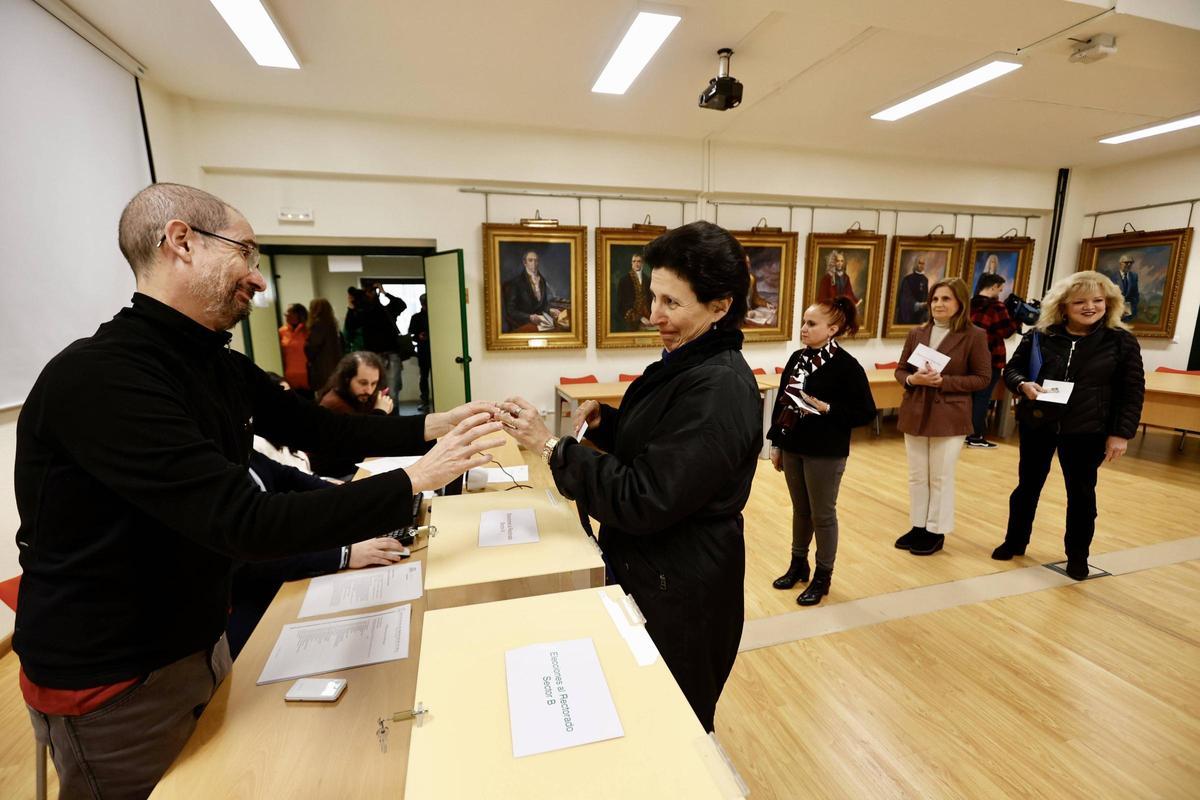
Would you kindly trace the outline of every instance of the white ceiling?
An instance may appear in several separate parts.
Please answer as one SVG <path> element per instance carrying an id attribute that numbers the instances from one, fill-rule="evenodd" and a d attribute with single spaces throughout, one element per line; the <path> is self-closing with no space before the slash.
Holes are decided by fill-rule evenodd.
<path id="1" fill-rule="evenodd" d="M 1104 10 L 1089 0 L 677 0 L 683 20 L 625 97 L 592 94 L 589 89 L 636 10 L 636 3 L 595 0 L 442 0 L 420 3 L 391 0 L 267 0 L 303 67 L 298 72 L 257 67 L 207 0 L 69 0 L 70 5 L 147 67 L 147 79 L 185 96 L 207 100 L 518 126 L 653 135 L 1033 167 L 1098 166 L 1200 145 L 1200 128 L 1122 145 L 1099 145 L 1097 137 L 1200 110 L 1200 31 L 1113 12 L 1060 34 Z M 1013 52 L 1045 39 L 1026 53 L 1026 68 L 897 123 L 869 120 L 872 112 L 996 51 Z M 743 106 L 727 113 L 697 109 L 696 98 L 716 69 L 716 49 L 734 47 L 731 73 L 746 85 Z M 1089 65 L 1068 63 L 1071 41 L 1102 32 L 1116 34 L 1118 53 Z"/>

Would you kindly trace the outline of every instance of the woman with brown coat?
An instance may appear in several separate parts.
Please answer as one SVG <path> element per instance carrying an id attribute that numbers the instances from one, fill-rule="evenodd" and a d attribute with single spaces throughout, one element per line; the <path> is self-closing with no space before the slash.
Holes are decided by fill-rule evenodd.
<path id="1" fill-rule="evenodd" d="M 972 393 L 986 386 L 991 378 L 991 360 L 985 332 L 970 322 L 968 292 L 962 278 L 950 277 L 932 284 L 928 297 L 931 320 L 909 332 L 894 376 L 906 389 L 900 408 L 898 427 L 904 434 L 909 471 L 911 529 L 895 542 L 896 548 L 909 550 L 912 555 L 929 555 L 943 548 L 945 536 L 954 528 L 954 473 L 965 435 L 972 432 Z M 940 372 L 929 361 L 919 368 L 907 361 L 921 344 L 950 357 Z"/>
<path id="2" fill-rule="evenodd" d="M 330 302 L 323 298 L 316 298 L 311 301 L 309 309 L 309 328 L 308 337 L 305 347 L 309 384 L 317 394 L 315 399 L 320 400 L 322 391 L 343 355 L 337 322 Z"/>

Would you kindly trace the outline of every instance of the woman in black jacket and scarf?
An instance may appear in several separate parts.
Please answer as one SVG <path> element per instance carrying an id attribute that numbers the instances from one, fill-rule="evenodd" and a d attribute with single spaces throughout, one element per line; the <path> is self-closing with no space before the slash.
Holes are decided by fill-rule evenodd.
<path id="1" fill-rule="evenodd" d="M 553 438 L 532 405 L 519 397 L 502 404 L 502 420 L 523 447 L 544 454 L 560 492 L 577 502 L 582 513 L 601 521 L 599 540 L 608 568 L 624 590 L 633 596 L 646 619 L 646 628 L 704 728 L 712 732 L 717 700 L 734 663 L 742 630 L 745 559 L 742 511 L 749 495 L 762 437 L 759 393 L 754 376 L 740 353 L 749 277 L 744 249 L 728 232 L 709 222 L 694 222 L 662 235 L 645 247 L 644 260 L 650 267 L 651 319 L 664 345 L 663 356 L 630 385 L 618 410 L 586 401 L 576 414 L 576 430 L 586 420 L 586 436 L 606 453 L 583 446 L 570 437 Z"/>
<path id="2" fill-rule="evenodd" d="M 1067 508 L 1065 543 L 1068 576 L 1083 581 L 1089 574 L 1087 559 L 1095 528 L 1096 506 L 1095 491 L 1100 464 L 1121 458 L 1138 427 L 1144 398 L 1145 381 L 1139 343 L 1121 320 L 1124 302 L 1119 288 L 1107 277 L 1096 271 L 1080 271 L 1057 282 L 1043 300 L 1041 314 L 1035 329 L 1023 338 L 1005 372 L 1006 384 L 1020 400 L 1017 411 L 1020 434 L 1019 484 L 1010 496 L 1010 511 L 1005 541 L 994 550 L 991 558 L 1004 561 L 1025 553 L 1041 491 L 1056 450 L 1066 486 Z M 1046 397 L 1070 391 L 1066 403 L 1047 401 Z M 1047 380 L 1066 382 L 1069 386 L 1045 387 Z"/>
<path id="3" fill-rule="evenodd" d="M 809 579 L 808 549 L 815 533 L 817 541 L 816 570 L 811 583 L 796 599 L 799 606 L 817 605 L 829 591 L 838 542 L 836 501 L 849 452 L 851 429 L 869 423 L 877 412 L 866 375 L 858 361 L 839 346 L 836 338 L 844 333 L 852 335 L 858 330 L 856 306 L 849 298 L 841 296 L 811 306 L 803 314 L 800 337 L 805 347 L 793 353 L 783 371 L 768 438 L 772 441 L 770 456 L 776 470 L 783 471 L 793 503 L 791 562 L 785 574 L 773 581 L 773 587 L 783 590 Z"/>

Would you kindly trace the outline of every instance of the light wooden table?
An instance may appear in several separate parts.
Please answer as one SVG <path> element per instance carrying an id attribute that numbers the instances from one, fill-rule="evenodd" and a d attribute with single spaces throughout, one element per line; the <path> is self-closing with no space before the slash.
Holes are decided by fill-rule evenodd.
<path id="1" fill-rule="evenodd" d="M 574 506 L 551 489 L 539 486 L 535 488 L 485 492 L 433 498 L 430 521 L 439 531 L 430 543 L 426 564 L 425 588 L 427 609 L 436 609 L 599 586 L 604 584 L 604 566 L 598 546 L 582 529 Z M 539 542 L 496 547 L 478 547 L 480 516 L 485 510 L 532 508 L 538 521 Z"/>
<path id="2" fill-rule="evenodd" d="M 388 752 L 382 753 L 376 733 L 379 718 L 413 707 L 427 595 L 412 602 L 409 658 L 326 674 L 330 677 L 344 677 L 349 684 L 336 703 L 287 703 L 282 699 L 291 684 L 290 680 L 258 687 L 255 683 L 284 625 L 295 622 L 310 580 L 284 583 L 202 716 L 189 742 L 155 789 L 154 798 L 236 799 L 396 797 L 405 784 L 411 722 L 389 723 Z M 419 537 L 411 558 L 429 569 L 427 537 Z M 511 451 L 502 456 L 501 464 L 516 454 L 519 465 L 527 462 L 510 437 Z M 544 473 L 531 468 L 531 480 L 539 487 Z M 591 546 L 576 522 L 576 531 L 583 547 Z M 488 494 L 493 498 L 516 493 Z M 370 608 L 345 613 L 366 613 Z M 542 584 L 553 582 L 549 575 Z"/>
<path id="3" fill-rule="evenodd" d="M 412 733 L 405 797 L 414 800 L 498 797 L 543 798 L 677 798 L 722 800 L 742 796 L 662 660 L 640 668 L 599 597 L 602 592 L 617 601 L 620 587 L 609 587 L 434 611 L 426 614 L 422 660 L 416 696 L 431 712 Z M 509 720 L 504 653 L 529 644 L 591 637 L 625 734 L 620 738 L 514 759 Z"/>
<path id="4" fill-rule="evenodd" d="M 1190 431 L 1200 431 L 1200 375 L 1151 372 L 1146 374 L 1146 390 L 1141 422 L 1151 426 Z"/>
<path id="5" fill-rule="evenodd" d="M 309 580 L 284 584 L 201 717 L 187 745 L 155 789 L 152 798 L 242 799 L 383 797 L 394 796 L 405 781 L 410 723 L 389 724 L 388 753 L 381 752 L 376 734 L 378 718 L 413 706 L 425 606 L 424 597 L 412 602 L 409 655 L 407 659 L 330 673 L 326 677 L 343 677 L 349 682 L 343 695 L 334 703 L 287 703 L 282 698 L 292 684 L 289 680 L 257 687 L 255 683 L 284 624 L 295 623 Z M 416 550 L 412 559 L 424 562 L 427 550 Z M 368 608 L 345 613 L 367 613 Z"/>
<path id="6" fill-rule="evenodd" d="M 555 386 L 556 399 L 554 412 L 556 416 L 555 429 L 558 436 L 570 434 L 570 421 L 578 407 L 583 401 L 592 400 L 618 408 L 625 392 L 632 382 L 610 383 L 559 384 Z M 772 411 L 774 403 L 774 389 L 778 387 L 778 378 L 771 384 L 768 376 L 755 375 L 762 402 L 763 442 L 760 458 L 769 458 L 769 444 L 765 437 L 770 425 Z M 564 403 L 567 411 L 564 417 L 563 410 Z"/>

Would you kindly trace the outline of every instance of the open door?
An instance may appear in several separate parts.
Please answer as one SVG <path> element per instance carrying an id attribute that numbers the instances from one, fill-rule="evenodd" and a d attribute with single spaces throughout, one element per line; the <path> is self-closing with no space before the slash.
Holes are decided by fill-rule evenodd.
<path id="1" fill-rule="evenodd" d="M 424 258 L 424 265 L 429 323 L 432 388 L 434 411 L 446 411 L 471 399 L 467 327 L 465 281 L 462 249 L 438 253 Z"/>

